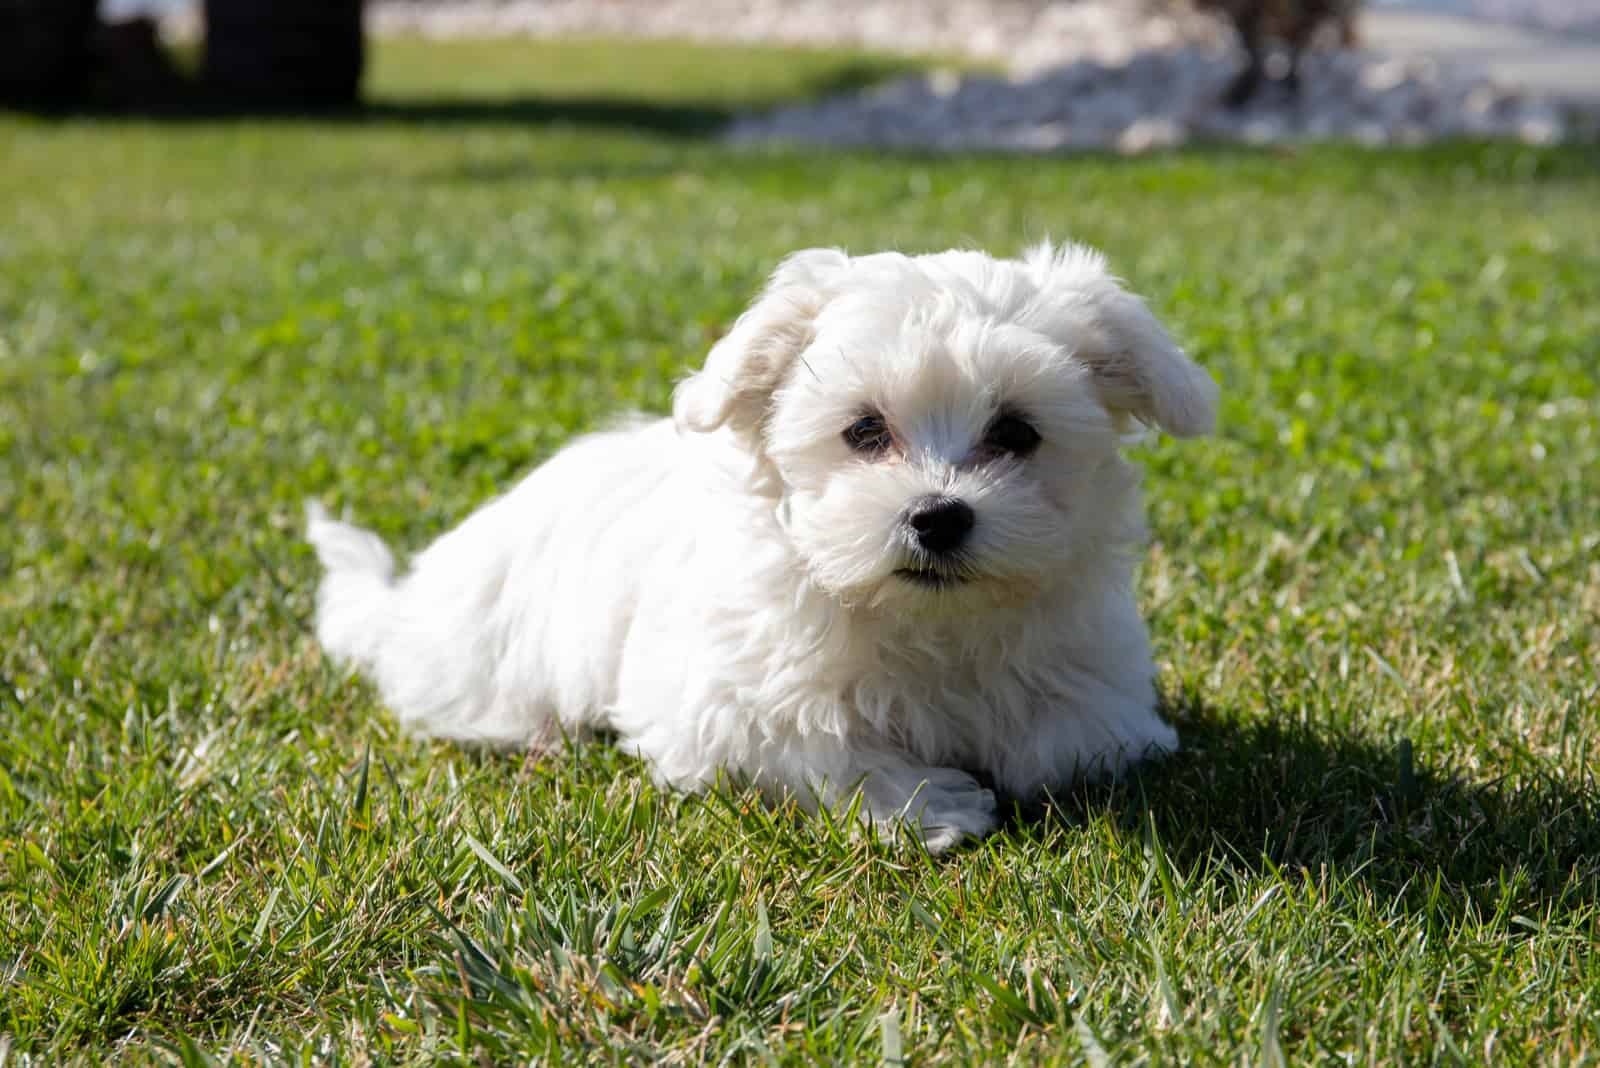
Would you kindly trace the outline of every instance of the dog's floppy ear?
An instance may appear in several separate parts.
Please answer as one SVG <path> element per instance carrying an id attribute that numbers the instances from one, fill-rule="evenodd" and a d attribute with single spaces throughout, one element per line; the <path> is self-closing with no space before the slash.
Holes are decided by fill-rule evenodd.
<path id="1" fill-rule="evenodd" d="M 1025 322 L 1070 349 L 1073 356 L 1089 368 L 1108 408 L 1125 412 L 1181 438 L 1208 434 L 1215 428 L 1219 388 L 1208 373 L 1189 359 L 1138 297 L 1126 291 L 1107 271 L 1104 257 L 1088 247 L 1070 244 L 1057 249 L 1047 242 L 1028 252 L 1024 261 L 1040 290 L 1023 314 Z"/>
<path id="2" fill-rule="evenodd" d="M 843 252 L 831 249 L 811 249 L 790 254 L 774 271 L 761 295 L 710 350 L 702 369 L 679 384 L 674 393 L 673 416 L 679 428 L 704 432 L 728 425 L 747 430 L 761 423 L 770 400 L 793 360 L 812 341 L 814 320 L 831 295 L 832 284 L 849 260 Z"/>

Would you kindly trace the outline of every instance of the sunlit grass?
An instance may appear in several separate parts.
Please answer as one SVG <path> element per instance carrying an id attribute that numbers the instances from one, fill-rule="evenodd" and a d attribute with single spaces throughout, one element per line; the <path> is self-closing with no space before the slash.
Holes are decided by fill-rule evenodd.
<path id="1" fill-rule="evenodd" d="M 1600 719 L 1600 400 L 1600 180 L 1592 153 L 1484 147 L 1012 161 L 741 154 L 698 137 L 733 106 L 814 91 L 861 61 L 672 46 L 462 45 L 380 49 L 372 73 L 379 109 L 361 120 L 121 124 L 0 119 L 0 824 L 0 1042 L 48 1063 L 105 1059 L 552 1060 L 1043 1061 L 1562 1063 L 1600 1058 L 1595 738 Z M 640 766 L 603 746 L 533 761 L 405 740 L 369 690 L 322 665 L 307 631 L 316 566 L 300 539 L 300 502 L 312 494 L 417 547 L 577 433 L 630 406 L 655 411 L 784 251 L 807 245 L 1014 250 L 1046 233 L 1096 242 L 1225 386 L 1220 437 L 1145 447 L 1155 543 L 1140 581 L 1186 753 L 1120 788 L 1090 790 L 938 863 L 727 792 L 690 800 L 658 791 Z"/>

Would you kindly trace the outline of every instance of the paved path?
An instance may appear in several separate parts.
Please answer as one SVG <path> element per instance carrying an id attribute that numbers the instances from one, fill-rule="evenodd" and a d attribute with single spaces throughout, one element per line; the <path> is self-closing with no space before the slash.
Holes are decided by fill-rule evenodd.
<path id="1" fill-rule="evenodd" d="M 1600 107 L 1600 37 L 1527 28 L 1463 16 L 1368 9 L 1362 16 L 1361 29 L 1364 46 L 1403 57 L 1425 57 L 1486 71 L 1499 82 L 1536 92 L 1555 94 L 1588 107 Z"/>

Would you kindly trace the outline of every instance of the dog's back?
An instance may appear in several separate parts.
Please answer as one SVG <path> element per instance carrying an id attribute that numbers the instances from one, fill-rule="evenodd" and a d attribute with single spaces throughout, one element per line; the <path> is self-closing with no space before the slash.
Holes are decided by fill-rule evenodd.
<path id="1" fill-rule="evenodd" d="M 376 534 L 331 518 L 317 503 L 309 503 L 307 535 L 327 572 L 318 591 L 317 635 L 326 653 L 367 673 L 406 727 L 430 735 L 497 745 L 538 745 L 600 723 L 614 695 L 619 654 L 631 615 L 617 608 L 636 599 L 628 585 L 652 569 L 629 554 L 657 552 L 670 538 L 643 543 L 625 538 L 622 520 L 650 493 L 666 492 L 680 444 L 666 421 L 654 425 L 585 436 L 419 554 L 404 577 L 396 577 L 392 557 Z"/>

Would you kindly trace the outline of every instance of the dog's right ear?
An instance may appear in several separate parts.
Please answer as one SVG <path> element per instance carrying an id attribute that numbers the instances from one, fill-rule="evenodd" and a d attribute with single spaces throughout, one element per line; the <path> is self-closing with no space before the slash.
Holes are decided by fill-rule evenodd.
<path id="1" fill-rule="evenodd" d="M 1024 260 L 1039 286 L 1039 294 L 1024 314 L 1035 328 L 1069 348 L 1073 357 L 1089 369 L 1107 406 L 1180 437 L 1204 436 L 1215 428 L 1219 389 L 1211 376 L 1188 357 L 1139 298 L 1126 291 L 1108 271 L 1104 257 L 1085 246 L 1071 244 L 1056 248 L 1046 241 L 1028 253 Z"/>
<path id="2" fill-rule="evenodd" d="M 810 249 L 791 254 L 775 270 L 759 298 L 740 316 L 729 332 L 712 347 L 702 369 L 680 383 L 674 391 L 673 416 L 678 428 L 705 433 L 727 425 L 745 432 L 759 426 L 766 414 L 769 402 L 795 359 L 812 340 L 815 319 L 832 294 L 833 284 L 848 263 L 848 256 L 836 249 Z"/>

